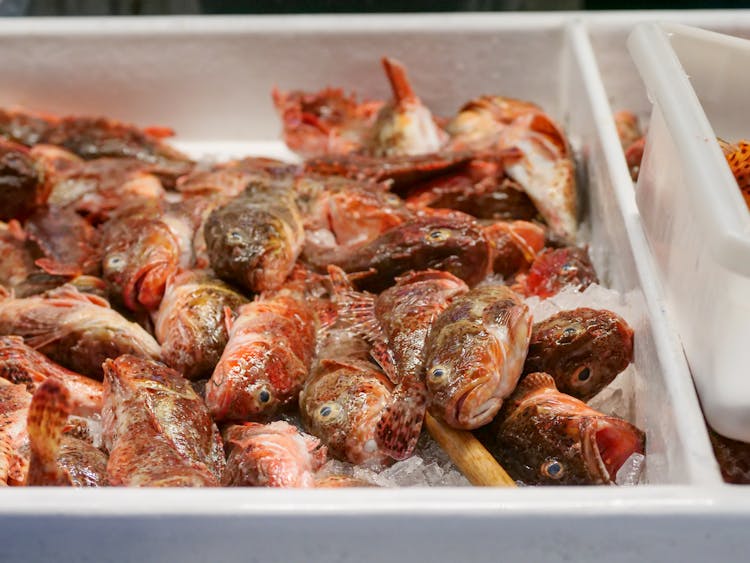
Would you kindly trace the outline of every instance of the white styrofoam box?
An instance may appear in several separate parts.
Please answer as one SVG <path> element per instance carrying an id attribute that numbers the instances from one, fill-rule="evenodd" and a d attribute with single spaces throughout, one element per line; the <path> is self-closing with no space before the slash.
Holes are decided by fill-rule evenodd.
<path id="1" fill-rule="evenodd" d="M 585 30 L 564 14 L 485 14 L 456 16 L 296 17 L 25 20 L 0 23 L 0 104 L 65 113 L 104 114 L 142 124 L 164 124 L 176 127 L 181 145 L 196 151 L 221 154 L 255 150 L 277 152 L 280 126 L 270 104 L 270 87 L 311 89 L 332 84 L 370 96 L 387 95 L 378 60 L 384 53 L 405 61 L 418 93 L 437 113 L 450 114 L 469 98 L 489 92 L 534 100 L 563 122 L 579 154 L 585 213 L 595 263 L 608 283 L 628 296 L 636 332 L 635 421 L 648 432 L 647 485 L 631 487 L 485 489 L 213 490 L 99 490 L 19 489 L 0 491 L 0 560 L 147 560 L 345 561 L 419 560 L 513 560 L 640 561 L 679 555 L 682 561 L 745 555 L 743 533 L 750 518 L 748 497 L 721 483 L 684 359 L 667 323 L 635 206 L 626 207 L 633 190 L 617 168 L 620 148 Z"/>
<path id="2" fill-rule="evenodd" d="M 738 69 L 750 62 L 750 41 L 675 24 L 642 24 L 635 29 L 628 43 L 654 106 L 636 193 L 637 202 L 663 282 L 670 310 L 680 334 L 708 422 L 722 435 L 750 442 L 750 380 L 746 371 L 750 356 L 747 338 L 750 318 L 750 216 L 715 136 L 730 140 L 750 137 L 750 121 L 746 117 L 745 101 L 749 83 Z"/>

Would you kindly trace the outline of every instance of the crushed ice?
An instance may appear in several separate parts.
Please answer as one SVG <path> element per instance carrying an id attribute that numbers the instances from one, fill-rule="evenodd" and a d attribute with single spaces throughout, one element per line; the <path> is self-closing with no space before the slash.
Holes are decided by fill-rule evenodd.
<path id="1" fill-rule="evenodd" d="M 643 469 L 646 457 L 639 453 L 632 453 L 620 468 L 617 473 L 615 479 L 616 484 L 622 486 L 630 486 L 637 485 L 640 479 Z"/>

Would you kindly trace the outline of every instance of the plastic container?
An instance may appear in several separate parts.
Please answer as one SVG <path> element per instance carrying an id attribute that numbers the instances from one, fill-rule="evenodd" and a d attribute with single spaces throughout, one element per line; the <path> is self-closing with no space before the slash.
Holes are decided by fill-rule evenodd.
<path id="1" fill-rule="evenodd" d="M 604 90 L 585 29 L 568 15 L 457 15 L 430 16 L 99 19 L 0 21 L 0 105 L 18 105 L 55 112 L 104 114 L 142 124 L 167 124 L 179 131 L 181 145 L 197 154 L 279 153 L 283 151 L 269 93 L 272 86 L 314 88 L 334 84 L 372 96 L 387 95 L 377 60 L 386 53 L 406 63 L 418 93 L 437 113 L 450 114 L 471 97 L 493 92 L 537 101 L 564 124 L 579 154 L 584 209 L 596 265 L 608 285 L 628 295 L 636 337 L 635 419 L 648 434 L 647 484 L 635 487 L 480 489 L 216 490 L 18 489 L 0 491 L 0 561 L 164 560 L 339 561 L 428 560 L 432 561 L 563 560 L 587 561 L 702 560 L 745 556 L 750 495 L 721 483 L 683 354 L 665 315 L 654 267 L 641 227 Z"/>
<path id="2" fill-rule="evenodd" d="M 750 121 L 745 107 L 750 81 L 739 69 L 750 63 L 750 41 L 675 24 L 645 24 L 637 27 L 628 41 L 631 52 L 654 104 L 636 195 L 648 238 L 662 277 L 670 309 L 683 343 L 707 420 L 719 433 L 743 441 L 750 441 L 750 378 L 746 367 L 750 364 L 750 349 L 747 338 L 750 320 L 750 215 L 715 137 L 733 140 L 750 137 Z"/>

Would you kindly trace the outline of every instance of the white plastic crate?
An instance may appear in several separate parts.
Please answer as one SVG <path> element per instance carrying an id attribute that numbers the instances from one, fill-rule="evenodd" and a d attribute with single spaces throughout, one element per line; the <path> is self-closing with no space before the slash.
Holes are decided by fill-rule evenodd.
<path id="1" fill-rule="evenodd" d="M 450 114 L 469 98 L 489 92 L 534 100 L 563 122 L 584 163 L 585 213 L 597 266 L 611 286 L 627 294 L 634 305 L 636 338 L 636 422 L 648 433 L 647 485 L 632 487 L 486 489 L 208 490 L 130 490 L 10 489 L 0 491 L 0 560 L 135 560 L 368 561 L 396 560 L 469 561 L 525 560 L 638 561 L 680 557 L 681 561 L 745 555 L 744 531 L 750 518 L 750 495 L 721 483 L 682 352 L 665 317 L 653 265 L 640 224 L 604 90 L 584 28 L 568 15 L 481 14 L 464 16 L 188 18 L 0 21 L 0 105 L 14 104 L 61 113 L 99 113 L 142 124 L 167 124 L 178 130 L 181 145 L 199 153 L 277 152 L 280 129 L 268 95 L 272 86 L 314 88 L 334 84 L 372 96 L 387 95 L 377 60 L 386 53 L 405 62 L 419 94 L 437 113 Z"/>
<path id="2" fill-rule="evenodd" d="M 637 27 L 628 43 L 654 105 L 636 195 L 649 242 L 659 266 L 672 316 L 682 339 L 707 420 L 718 432 L 734 439 L 750 442 L 750 394 L 748 330 L 750 326 L 750 215 L 715 137 L 733 140 L 750 137 L 750 120 L 745 106 L 750 82 L 740 68 L 750 63 L 750 41 L 679 25 L 645 24 Z"/>

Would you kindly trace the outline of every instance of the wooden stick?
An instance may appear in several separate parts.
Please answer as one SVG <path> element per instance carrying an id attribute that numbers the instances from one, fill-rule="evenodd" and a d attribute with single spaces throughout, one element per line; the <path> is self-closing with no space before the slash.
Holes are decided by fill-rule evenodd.
<path id="1" fill-rule="evenodd" d="M 517 487 L 516 483 L 480 442 L 471 432 L 454 429 L 426 413 L 425 424 L 430 434 L 446 452 L 459 469 L 474 486 L 490 486 Z"/>

